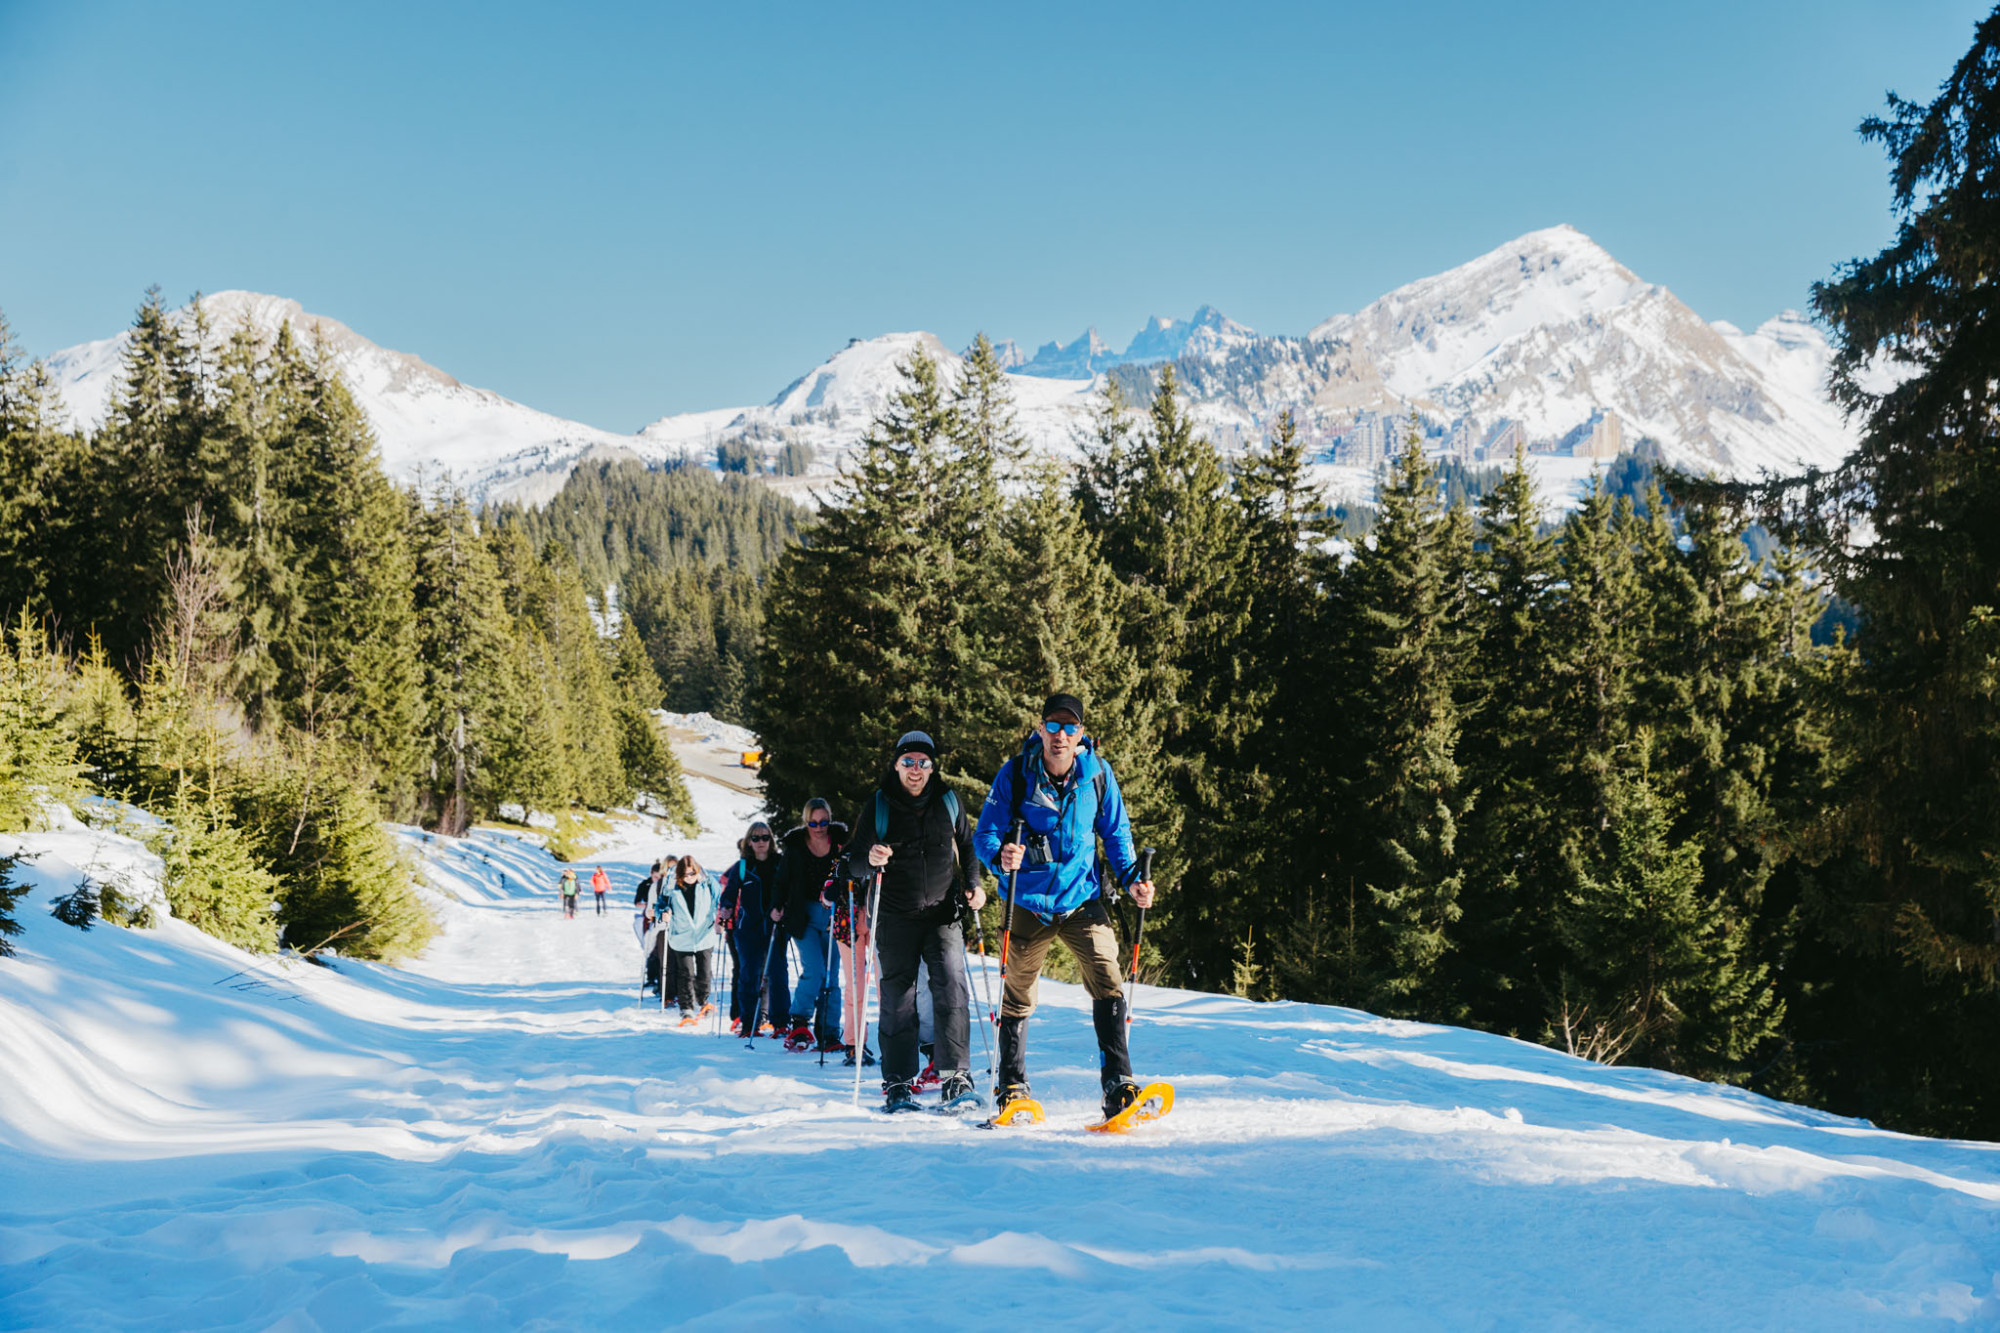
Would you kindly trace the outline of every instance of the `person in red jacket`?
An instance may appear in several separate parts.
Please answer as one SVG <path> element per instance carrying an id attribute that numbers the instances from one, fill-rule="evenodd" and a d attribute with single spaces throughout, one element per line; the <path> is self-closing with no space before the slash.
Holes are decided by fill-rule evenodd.
<path id="1" fill-rule="evenodd" d="M 596 915 L 603 915 L 607 910 L 607 895 L 610 885 L 610 881 L 603 867 L 600 865 L 595 868 L 591 881 L 595 901 Z"/>

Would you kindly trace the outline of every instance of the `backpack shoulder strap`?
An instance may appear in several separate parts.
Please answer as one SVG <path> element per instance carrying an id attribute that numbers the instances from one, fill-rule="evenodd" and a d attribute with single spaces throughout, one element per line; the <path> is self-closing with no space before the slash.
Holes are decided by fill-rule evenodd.
<path id="1" fill-rule="evenodd" d="M 947 787 L 944 793 L 944 803 L 947 814 L 955 832 L 957 823 L 961 817 L 961 806 L 955 792 Z"/>

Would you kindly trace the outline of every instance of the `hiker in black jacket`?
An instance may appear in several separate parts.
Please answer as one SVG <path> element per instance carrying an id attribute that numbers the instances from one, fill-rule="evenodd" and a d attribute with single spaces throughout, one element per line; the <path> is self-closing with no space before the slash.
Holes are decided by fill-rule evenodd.
<path id="1" fill-rule="evenodd" d="M 830 966 L 833 903 L 823 892 L 849 834 L 848 826 L 832 819 L 830 805 L 816 796 L 805 805 L 802 825 L 789 831 L 781 841 L 777 918 L 799 949 L 800 977 L 790 997 L 788 1025 L 786 998 L 773 992 L 773 1021 L 787 1027 L 787 1049 L 804 1050 L 815 1045 L 833 1051 L 845 1044 L 840 1028 L 841 986 L 838 971 Z"/>
<path id="2" fill-rule="evenodd" d="M 969 1072 L 969 1023 L 960 911 L 964 905 L 976 912 L 984 903 L 980 864 L 973 849 L 973 828 L 936 769 L 936 746 L 928 734 L 913 730 L 899 739 L 889 772 L 858 812 L 845 855 L 850 876 L 866 882 L 877 867 L 882 871 L 881 898 L 874 944 L 880 967 L 880 1034 L 886 1111 L 915 1108 L 915 1083 L 919 1073 L 919 1037 L 915 987 L 920 962 L 927 963 L 935 1016 L 935 1055 L 943 1107 L 957 1112 L 981 1105 Z"/>

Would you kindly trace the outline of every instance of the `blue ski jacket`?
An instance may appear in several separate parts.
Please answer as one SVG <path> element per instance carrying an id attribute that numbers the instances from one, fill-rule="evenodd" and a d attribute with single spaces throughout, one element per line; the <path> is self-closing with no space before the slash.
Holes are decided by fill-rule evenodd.
<path id="1" fill-rule="evenodd" d="M 973 840 L 979 860 L 1000 880 L 1000 895 L 1005 896 L 1007 876 L 999 867 L 999 853 L 1016 817 L 1026 822 L 1027 851 L 1016 880 L 1016 906 L 1047 922 L 1069 915 L 1102 892 L 1097 867 L 1098 839 L 1121 883 L 1131 877 L 1137 860 L 1122 794 L 1108 763 L 1096 753 L 1094 738 L 1086 737 L 1067 776 L 1060 783 L 1043 772 L 1039 739 L 1031 733 L 1019 754 L 1004 765 L 990 787 Z"/>

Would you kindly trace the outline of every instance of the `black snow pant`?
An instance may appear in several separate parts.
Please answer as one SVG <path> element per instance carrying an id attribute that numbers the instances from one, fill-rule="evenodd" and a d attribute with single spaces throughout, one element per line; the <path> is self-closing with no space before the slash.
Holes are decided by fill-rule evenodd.
<path id="1" fill-rule="evenodd" d="M 880 1020 L 881 1060 L 884 1083 L 912 1083 L 921 1072 L 916 987 L 920 962 L 927 964 L 934 1011 L 935 1063 L 940 1075 L 969 1069 L 969 1027 L 962 931 L 956 921 L 938 922 L 883 913 L 879 920 L 875 943 L 880 960 Z"/>
<path id="2" fill-rule="evenodd" d="M 683 1014 L 695 1012 L 709 1001 L 711 968 L 709 951 L 685 952 L 674 950 L 672 954 L 674 968 L 678 975 L 678 1005 Z"/>
<path id="3" fill-rule="evenodd" d="M 782 927 L 765 920 L 761 933 L 748 921 L 731 937 L 736 959 L 736 974 L 741 984 L 733 991 L 732 1016 L 745 1024 L 745 1035 L 751 1035 L 749 1025 L 759 1021 L 782 1025 L 787 1017 L 790 1002 L 788 954 Z M 768 953 L 770 964 L 767 988 L 762 975 Z"/>
<path id="4" fill-rule="evenodd" d="M 595 896 L 596 915 L 605 915 L 607 910 L 606 894 L 603 892 L 595 892 Z"/>
<path id="5" fill-rule="evenodd" d="M 665 934 L 663 932 L 656 937 L 653 949 L 647 959 L 646 983 L 650 987 L 657 987 L 662 998 L 662 1005 L 677 992 L 679 970 L 677 964 L 679 956 L 667 947 Z"/>

